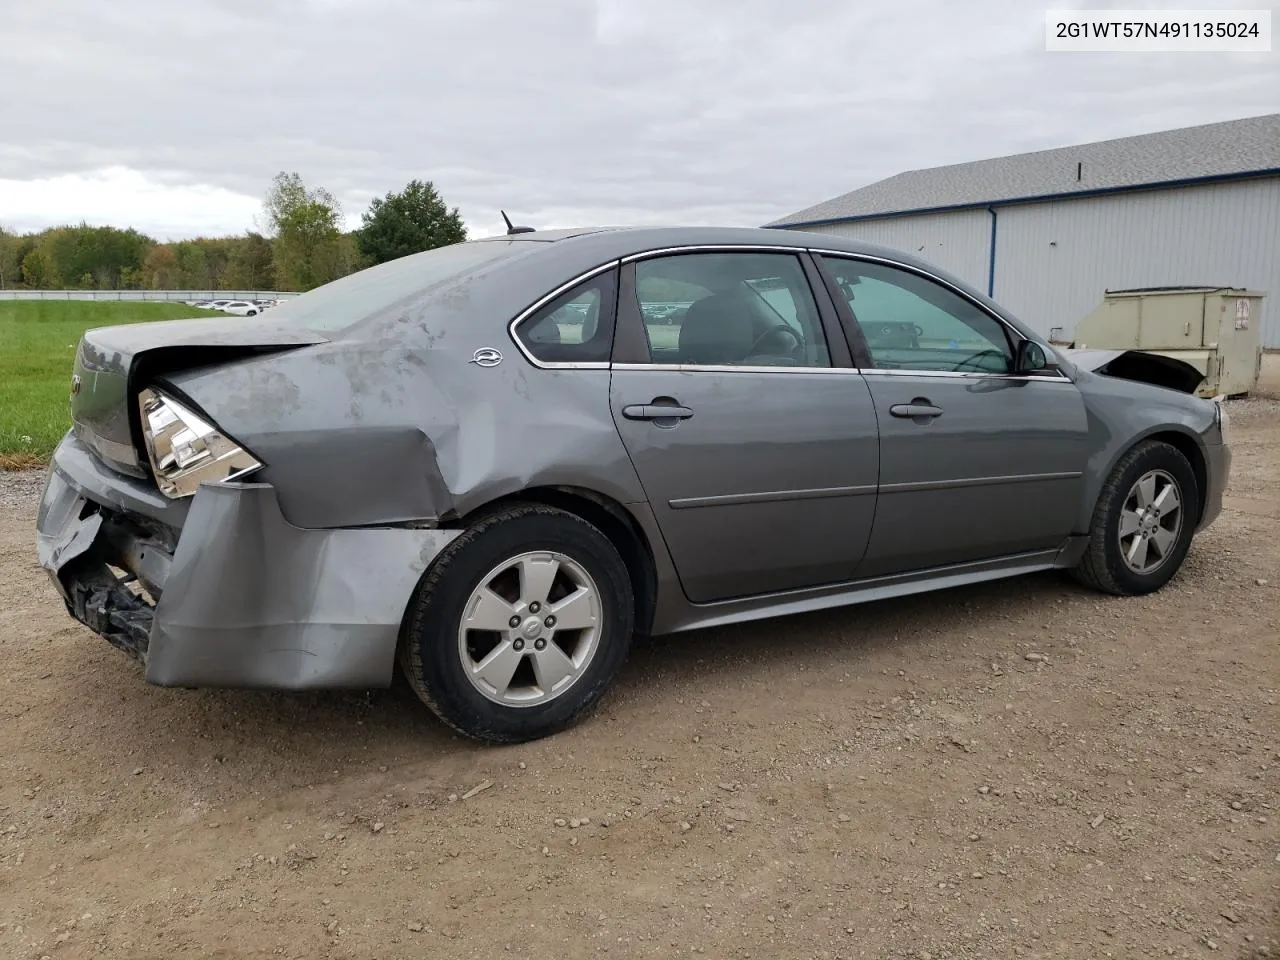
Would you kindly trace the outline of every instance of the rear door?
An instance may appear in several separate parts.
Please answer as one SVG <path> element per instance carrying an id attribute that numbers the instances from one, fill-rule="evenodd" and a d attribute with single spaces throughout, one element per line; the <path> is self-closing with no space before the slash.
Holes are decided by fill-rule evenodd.
<path id="1" fill-rule="evenodd" d="M 823 254 L 821 262 L 863 362 L 880 425 L 880 471 L 877 516 L 861 573 L 868 577 L 1057 548 L 1071 532 L 1083 493 L 1083 474 L 1088 454 L 1086 413 L 1076 385 L 1055 370 L 1023 375 L 1012 374 L 1016 331 L 955 288 L 900 264 Z"/>
<path id="2" fill-rule="evenodd" d="M 829 300 L 815 298 L 811 283 L 822 283 L 806 253 L 742 249 L 672 253 L 646 257 L 623 265 L 610 401 L 615 423 L 641 480 L 689 600 L 701 603 L 852 580 L 866 548 L 874 516 L 878 461 L 876 417 L 867 383 L 853 366 Z"/>

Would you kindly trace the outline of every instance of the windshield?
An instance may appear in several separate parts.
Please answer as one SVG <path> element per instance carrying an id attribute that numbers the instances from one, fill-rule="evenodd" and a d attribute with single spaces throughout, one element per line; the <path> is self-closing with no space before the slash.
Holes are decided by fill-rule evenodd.
<path id="1" fill-rule="evenodd" d="M 517 241 L 475 241 L 458 243 L 411 255 L 366 269 L 331 282 L 294 298 L 284 300 L 270 311 L 273 320 L 281 320 L 320 332 L 335 332 L 351 326 L 399 301 L 461 276 L 483 265 L 529 251 L 531 244 Z"/>

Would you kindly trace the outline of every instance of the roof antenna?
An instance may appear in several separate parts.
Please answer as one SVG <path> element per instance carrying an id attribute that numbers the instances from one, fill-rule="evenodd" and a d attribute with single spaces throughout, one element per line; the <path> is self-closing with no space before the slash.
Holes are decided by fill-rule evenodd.
<path id="1" fill-rule="evenodd" d="M 527 226 L 515 226 L 505 212 L 506 211 L 499 210 L 507 228 L 507 235 L 512 235 L 524 233 L 535 232 L 534 228 Z"/>

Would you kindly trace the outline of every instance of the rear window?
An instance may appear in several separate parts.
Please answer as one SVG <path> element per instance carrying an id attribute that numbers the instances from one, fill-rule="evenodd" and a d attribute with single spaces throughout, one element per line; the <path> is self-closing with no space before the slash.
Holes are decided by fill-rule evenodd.
<path id="1" fill-rule="evenodd" d="M 405 257 L 369 268 L 331 282 L 297 297 L 284 300 L 270 311 L 272 320 L 289 322 L 319 332 L 335 332 L 354 325 L 364 319 L 402 300 L 459 277 L 486 264 L 527 252 L 531 244 L 514 241 L 473 241 L 458 243 Z"/>

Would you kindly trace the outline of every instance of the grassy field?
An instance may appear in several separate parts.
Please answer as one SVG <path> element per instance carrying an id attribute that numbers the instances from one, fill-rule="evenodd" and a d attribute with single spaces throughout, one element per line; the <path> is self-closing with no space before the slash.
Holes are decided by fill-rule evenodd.
<path id="1" fill-rule="evenodd" d="M 0 301 L 0 469 L 34 465 L 46 459 L 69 426 L 68 401 L 73 358 L 78 340 L 86 329 L 123 323 L 208 316 L 209 311 L 180 304 L 77 301 Z"/>

